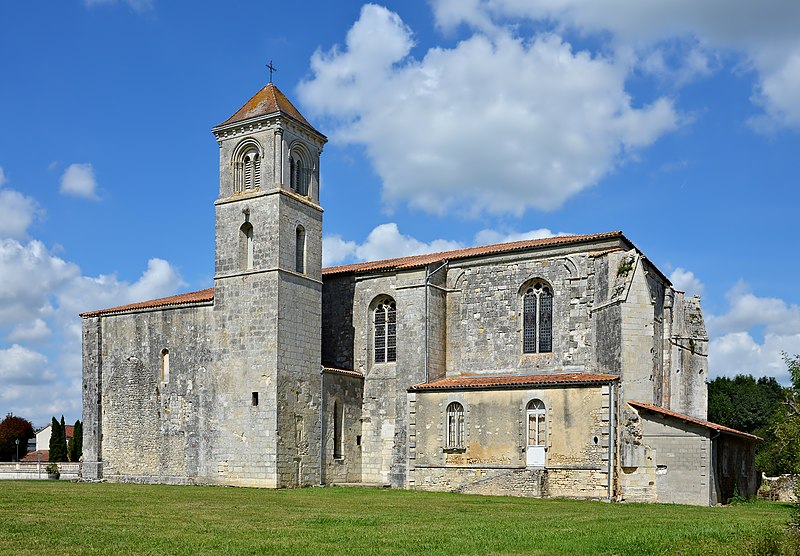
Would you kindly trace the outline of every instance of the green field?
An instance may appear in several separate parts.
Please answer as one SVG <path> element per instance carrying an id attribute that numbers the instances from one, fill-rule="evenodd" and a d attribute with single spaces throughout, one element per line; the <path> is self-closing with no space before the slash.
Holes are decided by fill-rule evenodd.
<path id="1" fill-rule="evenodd" d="M 322 554 L 326 555 L 587 554 L 649 555 L 658 554 L 748 554 L 782 530 L 791 510 L 787 504 L 761 502 L 714 508 L 668 505 L 613 504 L 570 500 L 543 500 L 339 487 L 273 490 L 214 487 L 181 487 L 108 484 L 83 484 L 60 481 L 3 481 L 0 485 L 0 554 L 28 555 L 57 554 L 159 554 Z"/>

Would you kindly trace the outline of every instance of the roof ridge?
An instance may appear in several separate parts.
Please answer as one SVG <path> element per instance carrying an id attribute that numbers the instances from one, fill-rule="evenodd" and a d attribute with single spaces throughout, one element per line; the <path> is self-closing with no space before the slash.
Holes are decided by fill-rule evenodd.
<path id="1" fill-rule="evenodd" d="M 421 266 L 425 263 L 449 258 L 458 259 L 476 256 L 500 253 L 541 246 L 556 245 L 598 239 L 603 239 L 617 236 L 624 238 L 624 234 L 618 230 L 593 234 L 582 234 L 560 235 L 484 245 L 474 246 L 458 249 L 393 258 L 334 266 L 323 268 L 323 274 L 334 274 L 372 270 L 388 270 Z"/>
<path id="2" fill-rule="evenodd" d="M 183 293 L 156 299 L 122 305 L 114 307 L 81 313 L 79 316 L 83 318 L 92 317 L 107 314 L 117 313 L 131 310 L 161 307 L 172 305 L 181 305 L 204 302 L 213 301 L 214 297 L 214 287 Z"/>
<path id="3" fill-rule="evenodd" d="M 633 400 L 629 400 L 627 403 L 632 406 L 659 413 L 712 429 L 722 432 L 726 432 L 763 441 L 759 436 L 719 424 L 714 422 L 680 413 L 666 408 Z"/>

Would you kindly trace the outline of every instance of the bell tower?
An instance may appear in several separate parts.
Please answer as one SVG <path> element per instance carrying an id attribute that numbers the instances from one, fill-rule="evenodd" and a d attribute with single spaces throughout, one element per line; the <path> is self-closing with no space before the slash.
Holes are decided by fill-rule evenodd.
<path id="1" fill-rule="evenodd" d="M 218 356 L 215 380 L 216 395 L 223 400 L 223 415 L 219 415 L 219 454 L 209 454 L 220 462 L 221 473 L 227 481 L 245 485 L 285 487 L 318 483 L 322 284 L 322 209 L 319 203 L 319 161 L 326 137 L 316 130 L 273 83 L 269 83 L 229 118 L 212 129 L 220 147 L 220 188 L 216 208 L 216 243 L 214 289 L 215 339 Z M 235 454 L 244 464 L 241 469 L 225 470 L 225 454 Z"/>

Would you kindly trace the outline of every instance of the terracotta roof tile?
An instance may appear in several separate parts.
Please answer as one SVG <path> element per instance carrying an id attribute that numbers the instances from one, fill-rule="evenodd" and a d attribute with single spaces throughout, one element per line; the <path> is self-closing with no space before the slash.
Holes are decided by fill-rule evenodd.
<path id="1" fill-rule="evenodd" d="M 328 373 L 339 374 L 361 378 L 363 379 L 364 375 L 358 371 L 352 370 L 341 369 L 330 367 L 323 367 L 323 370 Z"/>
<path id="2" fill-rule="evenodd" d="M 84 318 L 117 313 L 135 310 L 197 303 L 214 301 L 214 288 L 209 288 L 203 290 L 147 301 L 136 303 L 105 309 L 81 313 L 80 316 Z"/>
<path id="3" fill-rule="evenodd" d="M 49 459 L 49 450 L 35 450 L 37 451 L 28 452 L 24 457 L 20 458 L 20 462 L 40 462 L 47 463 Z"/>
<path id="4" fill-rule="evenodd" d="M 273 83 L 269 83 L 258 92 L 229 118 L 215 127 L 219 127 L 253 118 L 278 113 L 288 116 L 311 129 L 324 138 L 324 136 L 312 126 L 287 98 Z"/>
<path id="5" fill-rule="evenodd" d="M 419 384 L 410 387 L 408 391 L 446 390 L 500 388 L 560 385 L 597 384 L 606 383 L 620 379 L 615 375 L 586 373 L 553 373 L 549 374 L 495 376 L 465 376 L 451 377 L 431 382 Z"/>
<path id="6" fill-rule="evenodd" d="M 763 441 L 763 439 L 755 435 L 744 432 L 712 422 L 695 418 L 657 406 L 629 400 L 628 404 L 634 408 L 641 409 L 667 416 L 713 430 L 756 440 Z"/>
<path id="7" fill-rule="evenodd" d="M 504 253 L 545 247 L 566 245 L 602 239 L 615 238 L 621 238 L 627 240 L 620 230 L 604 233 L 584 235 L 559 236 L 474 247 L 456 250 L 397 258 L 323 268 L 323 275 L 332 275 L 373 271 L 392 271 L 413 268 L 423 266 L 444 260 L 454 260 L 479 256 Z"/>

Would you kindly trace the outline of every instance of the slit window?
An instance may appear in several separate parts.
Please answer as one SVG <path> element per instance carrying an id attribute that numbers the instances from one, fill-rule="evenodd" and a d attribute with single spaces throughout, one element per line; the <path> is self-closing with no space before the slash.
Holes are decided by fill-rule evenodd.
<path id="1" fill-rule="evenodd" d="M 258 406 L 259 402 L 259 393 L 257 392 L 252 392 L 251 397 L 251 405 L 254 406 Z"/>
<path id="2" fill-rule="evenodd" d="M 306 270 L 306 234 L 304 228 L 299 225 L 296 229 L 295 271 L 301 274 L 305 274 Z"/>
<path id="3" fill-rule="evenodd" d="M 334 434 L 333 433 L 334 440 L 333 455 L 334 459 L 340 459 L 343 457 L 342 442 L 342 433 L 343 409 L 341 404 L 337 401 L 334 402 L 333 428 Z"/>
<path id="4" fill-rule="evenodd" d="M 169 350 L 165 348 L 161 350 L 161 383 L 169 383 Z"/>

